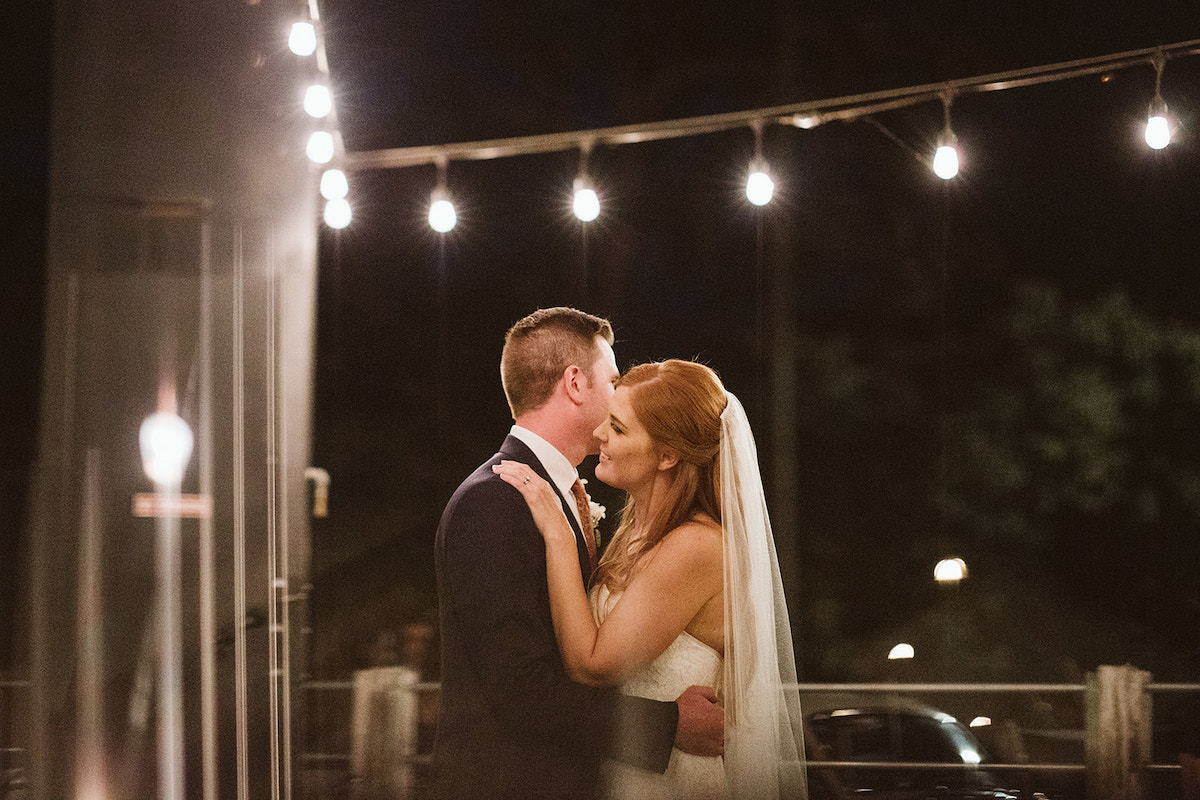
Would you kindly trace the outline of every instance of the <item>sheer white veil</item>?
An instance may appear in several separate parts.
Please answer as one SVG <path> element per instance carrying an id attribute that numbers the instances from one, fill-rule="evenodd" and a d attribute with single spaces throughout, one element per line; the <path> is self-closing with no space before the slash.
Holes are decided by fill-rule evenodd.
<path id="1" fill-rule="evenodd" d="M 742 405 L 732 393 L 727 393 L 727 406 L 723 413 L 719 460 L 719 481 L 724 539 L 725 643 L 723 687 L 726 737 L 725 770 L 731 797 L 759 800 L 807 798 L 802 725 L 792 638 L 779 567 L 764 495 L 754 439 Z"/>

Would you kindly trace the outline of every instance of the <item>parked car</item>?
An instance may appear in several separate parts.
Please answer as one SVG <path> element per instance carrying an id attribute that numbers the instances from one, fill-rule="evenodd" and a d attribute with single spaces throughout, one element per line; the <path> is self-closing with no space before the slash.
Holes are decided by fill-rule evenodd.
<path id="1" fill-rule="evenodd" d="M 980 765 L 987 760 L 986 752 L 968 728 L 947 713 L 908 698 L 886 695 L 806 694 L 800 698 L 805 717 L 806 749 L 808 753 L 810 794 L 811 800 L 841 800 L 845 798 L 871 797 L 880 800 L 1018 800 L 1018 792 L 1004 788 L 994 775 L 983 769 L 949 768 L 942 770 L 864 767 L 819 768 L 820 761 L 859 762 L 879 762 Z"/>

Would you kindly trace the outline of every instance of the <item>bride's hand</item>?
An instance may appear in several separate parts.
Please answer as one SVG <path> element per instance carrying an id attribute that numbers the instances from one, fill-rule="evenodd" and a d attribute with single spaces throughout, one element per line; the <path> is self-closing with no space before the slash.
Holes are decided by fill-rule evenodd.
<path id="1" fill-rule="evenodd" d="M 551 485 L 526 465 L 520 462 L 505 460 L 492 467 L 494 472 L 519 491 L 526 501 L 530 509 L 536 525 L 546 541 L 551 543 L 557 537 L 574 544 L 575 536 L 569 525 L 563 512 L 560 497 Z"/>

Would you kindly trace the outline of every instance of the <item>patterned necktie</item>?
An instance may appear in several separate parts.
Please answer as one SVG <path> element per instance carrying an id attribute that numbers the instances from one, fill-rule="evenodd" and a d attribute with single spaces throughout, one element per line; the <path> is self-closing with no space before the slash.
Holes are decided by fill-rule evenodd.
<path id="1" fill-rule="evenodd" d="M 571 488 L 579 514 L 581 526 L 589 556 L 589 566 L 594 570 L 596 563 L 596 543 L 590 510 L 588 498 L 581 481 L 577 478 Z"/>

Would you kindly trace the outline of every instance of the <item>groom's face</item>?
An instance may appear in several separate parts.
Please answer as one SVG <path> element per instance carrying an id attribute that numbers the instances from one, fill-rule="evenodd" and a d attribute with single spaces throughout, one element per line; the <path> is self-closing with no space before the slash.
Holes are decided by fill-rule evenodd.
<path id="1" fill-rule="evenodd" d="M 586 391 L 586 399 L 582 409 L 585 416 L 583 423 L 588 425 L 591 432 L 607 419 L 609 401 L 614 393 L 614 382 L 619 376 L 612 347 L 601 338 L 597 337 L 597 352 L 600 354 L 592 366 Z M 599 453 L 599 441 L 592 437 L 588 453 L 593 454 Z"/>

